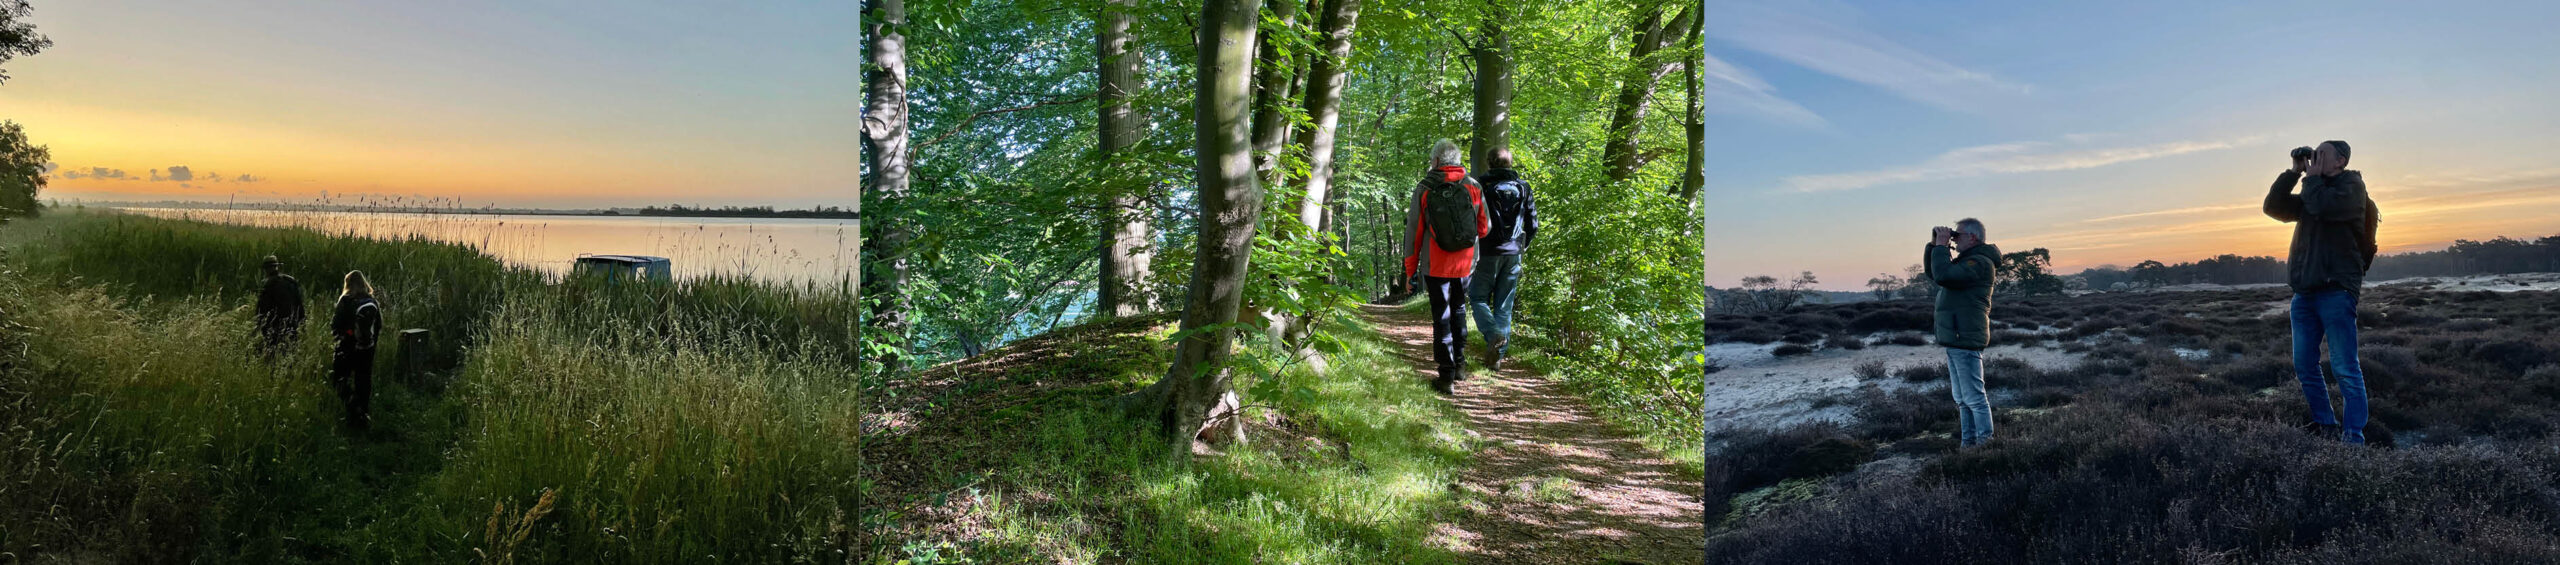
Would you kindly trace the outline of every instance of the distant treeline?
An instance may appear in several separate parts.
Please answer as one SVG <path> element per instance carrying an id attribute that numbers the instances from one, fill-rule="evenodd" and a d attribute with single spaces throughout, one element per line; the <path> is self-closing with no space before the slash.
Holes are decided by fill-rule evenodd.
<path id="1" fill-rule="evenodd" d="M 778 210 L 770 206 L 752 206 L 744 207 L 732 206 L 715 208 L 705 207 L 689 207 L 681 205 L 672 205 L 665 207 L 652 206 L 641 208 L 637 215 L 648 216 L 712 217 L 765 217 L 788 218 L 857 218 L 857 213 L 840 207 L 826 206 L 802 210 L 796 209 Z"/>
<path id="2" fill-rule="evenodd" d="M 2537 272 L 2560 272 L 2560 234 L 2532 240 L 2501 237 L 2486 241 L 2459 240 L 2444 250 L 2383 255 L 2376 258 L 2368 276 L 2369 281 L 2428 276 L 2461 276 Z M 2130 287 L 2205 283 L 2220 284 L 2286 283 L 2287 273 L 2285 262 L 2277 257 L 2226 254 L 2198 261 L 2170 264 L 2148 260 L 2128 268 L 2109 265 L 2087 269 L 2076 275 L 2091 290 L 2109 290 L 2120 284 Z"/>
<path id="3" fill-rule="evenodd" d="M 2062 276 L 2048 274 L 2052 258 L 2047 250 L 2041 248 L 2004 254 L 1997 293 L 2008 296 L 2060 294 L 2072 290 L 2124 290 L 2188 284 L 2286 284 L 2288 269 L 2282 257 L 2225 254 L 2201 260 L 2171 264 L 2149 259 L 2131 267 L 2105 265 Z M 2532 240 L 2501 237 L 2486 241 L 2460 240 L 2443 250 L 2377 256 L 2367 278 L 2376 281 L 2415 277 L 2560 272 L 2560 234 Z M 1783 312 L 1801 305 L 1865 300 L 1924 299 L 1933 296 L 1934 287 L 1918 265 L 1912 265 L 1902 275 L 1880 274 L 1865 283 L 1870 290 L 1863 293 L 1818 290 L 1816 275 L 1808 270 L 1786 282 L 1769 275 L 1745 277 L 1737 287 L 1726 289 L 1709 286 L 1705 289 L 1711 311 L 1728 314 Z"/>

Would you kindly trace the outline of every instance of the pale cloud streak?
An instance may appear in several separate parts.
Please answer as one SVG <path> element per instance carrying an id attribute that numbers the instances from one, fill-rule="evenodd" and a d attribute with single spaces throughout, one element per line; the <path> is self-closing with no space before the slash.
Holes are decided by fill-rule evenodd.
<path id="1" fill-rule="evenodd" d="M 1707 53 L 1700 68 L 1704 85 L 1703 104 L 1708 111 L 1721 114 L 1754 116 L 1801 127 L 1821 127 L 1827 124 L 1826 120 L 1801 105 L 1778 96 L 1774 87 L 1752 72 Z"/>
<path id="2" fill-rule="evenodd" d="M 1708 36 L 1815 71 L 1884 89 L 1901 97 L 1944 108 L 1973 112 L 1994 109 L 1997 101 L 2027 95 L 2033 89 L 1935 58 L 1890 40 L 1864 24 L 1865 16 L 1854 8 L 1836 2 L 1820 1 L 1788 1 L 1780 2 L 1716 2 L 1706 15 Z"/>
<path id="3" fill-rule="evenodd" d="M 2091 219 L 2085 222 L 2090 223 L 2098 223 L 2146 217 L 2184 215 L 2233 211 L 2238 210 L 2255 210 L 2261 208 L 2260 203 L 2193 207 L 2124 214 Z"/>
<path id="4" fill-rule="evenodd" d="M 2257 138 L 2219 141 L 2178 141 L 2131 147 L 2053 150 L 2047 142 L 2025 142 L 1990 145 L 1956 149 L 1916 165 L 1871 171 L 1791 176 L 1782 181 L 1794 192 L 1819 192 L 1860 189 L 1884 185 L 1980 177 L 1993 175 L 2086 169 L 2144 160 L 2237 147 L 2256 143 Z"/>

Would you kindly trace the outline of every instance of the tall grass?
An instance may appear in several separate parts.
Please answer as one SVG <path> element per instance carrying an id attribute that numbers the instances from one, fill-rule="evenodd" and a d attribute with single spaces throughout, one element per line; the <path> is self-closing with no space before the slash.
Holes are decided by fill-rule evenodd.
<path id="1" fill-rule="evenodd" d="M 27 556 L 76 548 L 120 560 L 156 560 L 192 554 L 201 532 L 263 522 L 255 507 L 260 490 L 312 474 L 307 465 L 342 443 L 330 433 L 335 399 L 317 376 L 317 348 L 302 347 L 276 370 L 252 361 L 247 312 L 194 298 L 159 314 L 140 310 L 95 288 L 55 288 L 0 276 L 0 312 L 5 312 L 11 350 L 0 378 L 0 429 L 0 508 L 0 552 Z"/>
<path id="2" fill-rule="evenodd" d="M 266 562 L 840 560 L 849 554 L 855 456 L 850 356 L 854 346 L 850 297 L 819 288 L 716 277 L 650 285 L 547 277 L 447 242 L 338 236 L 302 228 L 249 227 L 94 213 L 53 215 L 0 230 L 0 409 L 0 553 L 45 560 Z M 347 431 L 325 380 L 327 306 L 345 269 L 365 269 L 382 289 L 387 326 L 435 329 L 435 370 L 458 375 L 455 387 L 417 386 L 377 371 L 374 431 Z M 283 256 L 310 294 L 313 318 L 291 355 L 272 368 L 254 360 L 249 308 L 266 254 Z"/>
<path id="3" fill-rule="evenodd" d="M 851 542 L 847 520 L 856 470 L 854 411 L 849 368 L 811 342 L 772 350 L 754 346 L 760 337 L 747 329 L 675 321 L 655 330 L 600 310 L 517 297 L 500 308 L 459 384 L 463 402 L 471 408 L 472 421 L 429 495 L 443 512 L 436 528 L 460 535 L 475 550 L 492 554 L 503 544 L 482 532 L 493 508 L 527 508 L 546 492 L 558 493 L 551 517 L 514 551 L 518 559 L 676 561 L 709 558 L 750 561 L 841 559 Z"/>
<path id="4" fill-rule="evenodd" d="M 123 294 L 169 298 L 200 297 L 223 303 L 252 302 L 263 284 L 260 262 L 267 255 L 283 258 L 286 272 L 300 281 L 315 322 L 325 324 L 345 272 L 365 270 L 384 305 L 385 327 L 430 329 L 431 367 L 442 369 L 458 365 L 469 334 L 509 290 L 537 285 L 541 277 L 524 269 L 512 269 L 465 245 L 417 237 L 389 240 L 342 236 L 302 227 L 250 227 L 102 212 L 56 214 L 10 227 L 10 239 L 30 272 L 115 285 Z"/>

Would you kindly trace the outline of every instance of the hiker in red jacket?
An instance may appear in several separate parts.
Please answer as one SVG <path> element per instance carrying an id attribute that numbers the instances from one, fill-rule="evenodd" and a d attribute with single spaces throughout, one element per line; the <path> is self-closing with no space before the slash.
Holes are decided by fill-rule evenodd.
<path id="1" fill-rule="evenodd" d="M 1404 261 L 1404 276 L 1409 280 L 1415 275 L 1423 248 L 1429 247 L 1429 269 L 1423 280 L 1434 322 L 1434 355 L 1439 375 L 1431 384 L 1436 392 L 1453 396 L 1455 382 L 1465 377 L 1463 350 L 1465 344 L 1466 294 L 1474 267 L 1477 241 L 1491 230 L 1479 186 L 1464 170 L 1462 153 L 1453 142 L 1443 139 L 1433 147 L 1431 167 L 1418 184 L 1409 223 L 1408 252 Z"/>

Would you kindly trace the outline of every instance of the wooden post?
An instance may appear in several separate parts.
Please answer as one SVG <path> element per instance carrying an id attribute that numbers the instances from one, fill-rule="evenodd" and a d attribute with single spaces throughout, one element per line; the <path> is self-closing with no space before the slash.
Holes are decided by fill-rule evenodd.
<path id="1" fill-rule="evenodd" d="M 427 348 L 431 331 L 421 328 L 401 329 L 398 341 L 399 345 L 397 367 L 399 378 L 408 383 L 415 384 L 423 382 L 429 355 Z"/>

